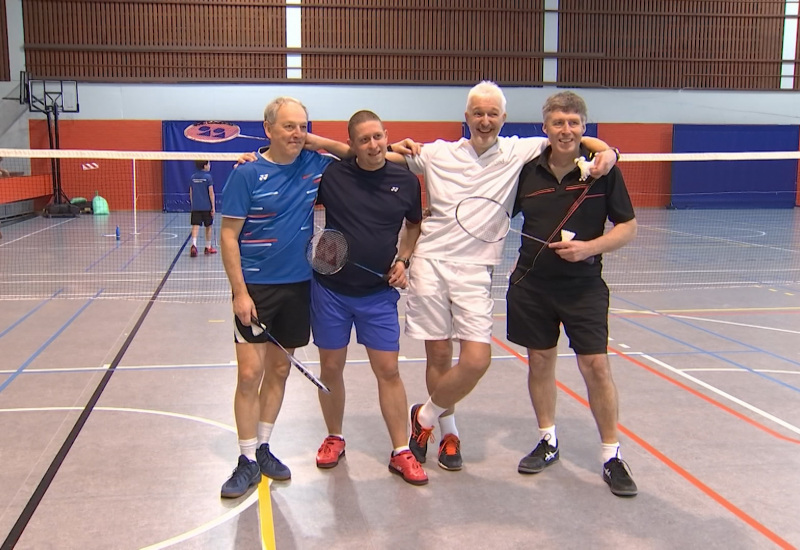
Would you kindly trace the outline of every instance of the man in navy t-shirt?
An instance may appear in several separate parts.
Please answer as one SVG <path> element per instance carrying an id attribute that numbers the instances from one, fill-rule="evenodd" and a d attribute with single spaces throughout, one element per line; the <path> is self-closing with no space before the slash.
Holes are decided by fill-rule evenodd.
<path id="1" fill-rule="evenodd" d="M 372 368 L 377 379 L 380 404 L 393 446 L 388 469 L 411 484 L 420 485 L 427 483 L 427 475 L 408 447 L 407 403 L 405 389 L 399 374 L 398 359 L 400 334 L 397 307 L 399 292 L 395 289 L 407 287 L 406 268 L 420 232 L 422 217 L 420 184 L 416 177 L 404 167 L 386 162 L 387 134 L 379 117 L 373 112 L 364 110 L 354 114 L 348 124 L 349 144 L 356 157 L 331 164 L 323 174 L 317 201 L 326 208 L 326 228 L 340 231 L 348 242 L 349 262 L 339 271 L 330 275 L 315 274 L 311 284 L 311 321 L 315 344 L 319 349 L 322 381 L 332 390 L 329 394 L 319 393 L 320 404 L 329 434 L 319 448 L 316 461 L 319 468 L 331 468 L 337 465 L 345 450 L 343 427 L 345 392 L 343 376 L 351 330 L 355 326 L 358 342 L 366 347 Z M 405 222 L 405 229 L 397 249 L 398 235 Z M 386 273 L 384 279 L 375 273 Z"/>
<path id="2" fill-rule="evenodd" d="M 205 244 L 204 254 L 216 254 L 217 252 L 212 243 L 212 227 L 215 210 L 215 198 L 213 186 L 213 181 L 210 171 L 210 162 L 205 160 L 197 160 L 195 163 L 197 170 L 191 177 L 189 192 L 191 213 L 190 217 L 192 244 L 190 250 L 191 257 L 198 256 L 197 239 L 200 225 L 205 225 Z"/>
<path id="3" fill-rule="evenodd" d="M 266 324 L 271 334 L 290 352 L 307 344 L 310 336 L 309 311 L 311 270 L 305 256 L 305 250 L 312 232 L 314 204 L 322 172 L 333 158 L 304 149 L 307 133 L 307 110 L 297 99 L 280 97 L 267 104 L 264 114 L 264 128 L 271 145 L 259 151 L 257 160 L 239 167 L 231 173 L 223 190 L 221 242 L 223 264 L 232 289 L 238 376 L 234 407 L 240 451 L 238 465 L 221 490 L 221 497 L 234 498 L 242 495 L 264 475 L 276 480 L 288 480 L 291 476 L 290 470 L 270 452 L 269 440 L 282 403 L 290 366 L 286 355 L 262 333 L 254 334 L 250 324 L 254 318 Z"/>

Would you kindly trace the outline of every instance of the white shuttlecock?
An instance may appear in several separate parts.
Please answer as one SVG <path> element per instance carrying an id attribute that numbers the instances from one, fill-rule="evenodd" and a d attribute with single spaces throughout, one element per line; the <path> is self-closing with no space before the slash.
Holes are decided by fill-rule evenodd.
<path id="1" fill-rule="evenodd" d="M 576 234 L 574 232 L 567 230 L 563 230 L 562 228 L 561 233 L 561 240 L 565 242 L 570 241 L 574 238 Z"/>
<path id="2" fill-rule="evenodd" d="M 574 160 L 575 164 L 579 167 L 581 174 L 580 181 L 584 181 L 590 177 L 590 171 L 593 166 L 594 168 L 594 160 L 588 162 L 585 157 L 582 156 Z"/>
<path id="3" fill-rule="evenodd" d="M 85 163 L 80 165 L 83 170 L 91 170 L 98 169 L 99 165 L 96 163 Z"/>

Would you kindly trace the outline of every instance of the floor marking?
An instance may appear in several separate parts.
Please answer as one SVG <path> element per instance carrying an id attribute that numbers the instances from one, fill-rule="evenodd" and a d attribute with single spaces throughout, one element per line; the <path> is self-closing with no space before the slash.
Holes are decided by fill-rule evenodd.
<path id="1" fill-rule="evenodd" d="M 0 246 L 1 247 L 7 246 L 13 243 L 17 242 L 26 238 L 34 235 L 54 228 L 73 221 L 77 218 L 72 219 L 66 220 L 33 232 L 22 236 L 16 239 L 2 243 Z"/>
<path id="2" fill-rule="evenodd" d="M 659 451 L 645 440 L 620 423 L 618 429 L 637 443 L 644 449 L 702 492 L 734 515 L 780 547 L 787 550 L 793 550 L 796 548 L 788 542 L 727 500 L 718 493 Z M 588 409 L 589 402 L 560 381 L 556 381 L 557 387 Z M 517 353 L 503 342 L 492 336 L 494 343 L 513 354 L 522 361 L 526 362 L 525 358 Z M 669 376 L 661 375 L 669 381 Z M 638 364 L 640 362 L 630 359 Z M 626 356 L 629 354 L 620 354 Z M 682 384 L 672 381 L 673 383 Z M 687 387 L 690 391 L 695 392 Z"/>
<path id="3" fill-rule="evenodd" d="M 647 354 L 643 354 L 642 357 L 700 386 L 705 388 L 714 393 L 775 423 L 795 433 L 800 434 L 800 428 L 781 419 L 738 398 L 688 374 L 674 367 Z"/>
<path id="4" fill-rule="evenodd" d="M 724 372 L 745 373 L 741 369 L 724 367 L 714 368 L 691 368 L 679 369 L 683 372 Z M 800 371 L 769 369 L 753 369 L 757 372 L 763 372 L 777 374 L 789 374 L 800 375 Z M 644 356 L 646 354 L 640 354 Z"/>
<path id="5" fill-rule="evenodd" d="M 765 330 L 795 334 L 800 334 L 800 331 L 763 326 L 744 323 L 740 323 L 700 317 L 681 315 L 668 315 L 668 317 L 702 321 L 706 322 L 738 326 L 749 328 L 755 328 Z"/>
<path id="6" fill-rule="evenodd" d="M 190 539 L 202 534 L 224 523 L 237 516 L 256 502 L 259 495 L 254 490 L 245 500 L 216 518 L 195 528 L 173 537 L 141 549 L 142 550 L 161 550 Z M 210 419 L 186 414 L 160 410 L 118 407 L 95 406 L 94 411 L 142 413 L 188 420 L 219 428 L 230 433 L 236 434 L 236 428 L 232 426 Z M 63 411 L 82 411 L 84 407 L 55 407 L 0 408 L 0 413 L 15 412 L 40 412 Z"/>
<path id="7" fill-rule="evenodd" d="M 267 550 L 276 550 L 273 516 L 270 491 L 271 479 L 263 475 L 257 489 L 259 518 L 262 547 Z"/>

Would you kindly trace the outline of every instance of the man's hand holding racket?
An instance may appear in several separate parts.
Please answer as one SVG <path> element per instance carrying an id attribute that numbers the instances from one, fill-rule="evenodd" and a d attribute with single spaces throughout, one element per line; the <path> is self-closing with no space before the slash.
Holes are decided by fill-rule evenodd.
<path id="1" fill-rule="evenodd" d="M 251 326 L 251 319 L 258 319 L 258 314 L 254 303 L 248 292 L 243 292 L 234 295 L 233 302 L 233 310 L 235 315 L 244 326 Z"/>
<path id="2" fill-rule="evenodd" d="M 388 273 L 388 277 L 387 281 L 389 285 L 396 288 L 404 289 L 408 286 L 408 282 L 405 265 L 402 261 L 396 261 Z"/>

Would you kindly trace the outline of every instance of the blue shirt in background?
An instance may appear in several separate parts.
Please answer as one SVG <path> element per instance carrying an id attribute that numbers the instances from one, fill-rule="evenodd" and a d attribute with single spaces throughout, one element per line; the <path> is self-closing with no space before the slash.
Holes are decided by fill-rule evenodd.
<path id="1" fill-rule="evenodd" d="M 209 188 L 213 187 L 213 180 L 210 172 L 206 171 L 198 171 L 193 174 L 191 178 L 191 211 L 212 211 L 212 206 L 209 194 Z"/>

